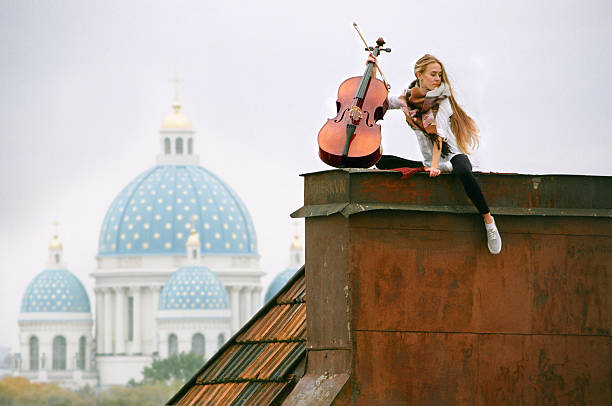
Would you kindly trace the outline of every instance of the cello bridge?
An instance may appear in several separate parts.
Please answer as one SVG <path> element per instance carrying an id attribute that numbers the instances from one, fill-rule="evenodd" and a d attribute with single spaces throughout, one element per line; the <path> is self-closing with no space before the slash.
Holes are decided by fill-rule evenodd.
<path id="1" fill-rule="evenodd" d="M 350 107 L 349 112 L 349 116 L 352 120 L 357 121 L 359 121 L 363 116 L 363 114 L 361 110 L 357 105 L 354 105 Z"/>

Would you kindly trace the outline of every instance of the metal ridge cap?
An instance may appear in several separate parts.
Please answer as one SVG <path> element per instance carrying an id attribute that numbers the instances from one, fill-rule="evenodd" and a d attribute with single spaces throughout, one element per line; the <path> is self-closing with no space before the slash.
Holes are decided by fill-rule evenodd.
<path id="1" fill-rule="evenodd" d="M 290 215 L 293 218 L 303 218 L 327 216 L 338 213 L 340 213 L 347 218 L 354 214 L 376 210 L 393 210 L 408 211 L 439 212 L 461 214 L 478 214 L 474 206 L 436 205 L 404 204 L 370 203 L 346 203 L 336 203 L 316 205 L 306 205 L 297 210 Z M 571 208 L 532 208 L 495 206 L 491 206 L 491 214 L 518 216 L 552 216 L 575 217 L 612 217 L 612 209 L 593 209 Z"/>
<path id="2" fill-rule="evenodd" d="M 343 202 L 339 203 L 333 203 L 317 205 L 305 205 L 301 207 L 301 208 L 290 214 L 290 218 L 303 218 L 321 216 L 328 216 L 342 211 L 351 204 L 347 202 Z"/>

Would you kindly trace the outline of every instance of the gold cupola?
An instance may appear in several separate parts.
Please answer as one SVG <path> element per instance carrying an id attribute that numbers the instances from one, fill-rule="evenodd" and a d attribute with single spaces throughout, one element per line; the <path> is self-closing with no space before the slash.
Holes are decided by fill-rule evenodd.
<path id="1" fill-rule="evenodd" d="M 191 130 L 193 129 L 191 121 L 187 116 L 180 111 L 182 106 L 177 97 L 172 104 L 173 111 L 164 118 L 161 127 L 162 130 Z"/>

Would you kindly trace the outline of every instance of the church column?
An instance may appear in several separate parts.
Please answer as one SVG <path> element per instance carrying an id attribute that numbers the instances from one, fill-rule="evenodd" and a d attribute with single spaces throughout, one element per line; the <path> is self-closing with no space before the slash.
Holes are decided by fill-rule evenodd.
<path id="1" fill-rule="evenodd" d="M 86 336 L 85 357 L 85 370 L 87 371 L 91 371 L 92 361 L 92 352 L 91 350 L 93 342 L 92 342 L 91 338 Z"/>
<path id="2" fill-rule="evenodd" d="M 65 334 L 64 336 L 66 340 L 66 370 L 71 371 L 76 369 L 77 351 L 78 346 L 74 336 L 71 334 L 69 335 Z"/>
<path id="3" fill-rule="evenodd" d="M 153 286 L 151 287 L 153 302 L 153 352 L 158 352 L 158 354 L 161 354 L 158 342 L 157 314 L 158 310 L 159 299 L 161 288 L 161 286 Z"/>
<path id="4" fill-rule="evenodd" d="M 258 307 L 255 299 L 255 295 L 256 287 L 254 287 L 250 289 L 249 300 L 251 303 L 251 310 L 254 315 L 259 309 L 259 307 Z"/>
<path id="5" fill-rule="evenodd" d="M 115 353 L 120 354 L 125 353 L 125 333 L 124 329 L 125 323 L 125 289 L 122 287 L 116 287 L 115 290 L 115 308 L 116 312 L 115 319 L 116 324 L 115 333 Z"/>
<path id="6" fill-rule="evenodd" d="M 142 352 L 141 347 L 141 287 L 132 287 L 131 291 L 133 299 L 133 338 L 132 353 L 136 354 Z"/>
<path id="7" fill-rule="evenodd" d="M 251 304 L 252 312 L 255 313 L 261 308 L 261 294 L 262 288 L 257 286 L 258 287 L 254 287 L 251 291 Z"/>
<path id="8" fill-rule="evenodd" d="M 95 336 L 96 334 L 97 353 L 104 353 L 104 341 L 103 337 L 104 327 L 104 291 L 100 288 L 95 288 L 96 306 L 96 316 L 95 321 L 96 325 Z"/>
<path id="9" fill-rule="evenodd" d="M 239 304 L 239 309 L 238 313 L 239 317 L 238 316 L 239 322 L 239 326 L 241 326 L 244 324 L 246 316 L 246 301 L 244 287 L 237 287 L 238 292 Z"/>
<path id="10" fill-rule="evenodd" d="M 39 368 L 42 370 L 51 370 L 52 358 L 52 338 L 48 338 L 39 340 L 39 358 L 40 356 Z"/>
<path id="11" fill-rule="evenodd" d="M 104 304 L 104 332 L 103 330 L 104 338 L 103 343 L 104 345 L 102 353 L 107 354 L 113 354 L 112 335 L 113 330 L 112 307 L 112 288 L 103 288 Z"/>
<path id="12" fill-rule="evenodd" d="M 243 287 L 241 291 L 241 296 L 243 297 L 244 305 L 244 318 L 242 322 L 242 324 L 246 323 L 251 318 L 252 314 L 252 309 L 251 292 L 252 288 L 250 287 Z"/>
<path id="13" fill-rule="evenodd" d="M 231 324 L 232 334 L 239 330 L 240 322 L 239 293 L 239 288 L 236 286 L 228 286 L 228 290 L 230 298 L 231 320 Z"/>
<path id="14" fill-rule="evenodd" d="M 24 339 L 25 336 L 20 339 L 21 359 L 21 369 L 24 370 L 31 370 L 30 367 L 30 350 L 29 339 L 25 340 Z"/>

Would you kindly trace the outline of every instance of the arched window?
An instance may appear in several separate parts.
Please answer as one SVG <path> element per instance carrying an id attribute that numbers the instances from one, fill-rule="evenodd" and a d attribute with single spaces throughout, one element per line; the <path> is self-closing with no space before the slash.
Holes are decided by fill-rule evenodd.
<path id="1" fill-rule="evenodd" d="M 66 339 L 62 336 L 56 336 L 53 340 L 53 347 L 52 370 L 66 370 Z"/>
<path id="2" fill-rule="evenodd" d="M 192 138 L 188 138 L 188 154 L 191 155 L 192 155 L 193 151 L 193 140 Z"/>
<path id="3" fill-rule="evenodd" d="M 218 336 L 218 349 L 222 347 L 225 342 L 225 337 L 223 333 L 220 333 Z"/>
<path id="4" fill-rule="evenodd" d="M 204 355 L 205 351 L 205 339 L 203 335 L 199 333 L 197 333 L 192 336 L 192 350 L 191 348 L 192 353 L 196 354 L 197 355 Z"/>
<path id="5" fill-rule="evenodd" d="M 60 260 L 60 256 L 59 254 L 55 254 L 55 263 L 58 264 L 59 264 Z"/>
<path id="6" fill-rule="evenodd" d="M 169 138 L 165 138 L 164 141 L 164 153 L 166 154 L 170 154 L 171 152 L 171 142 Z"/>
<path id="7" fill-rule="evenodd" d="M 174 334 L 170 334 L 168 338 L 168 355 L 170 356 L 178 354 L 178 340 L 176 335 Z"/>
<path id="8" fill-rule="evenodd" d="M 32 336 L 29 341 L 29 370 L 39 370 L 39 341 L 36 336 Z"/>
<path id="9" fill-rule="evenodd" d="M 79 340 L 79 346 L 77 362 L 77 368 L 81 370 L 85 370 L 86 352 L 86 339 L 83 335 Z"/>
<path id="10" fill-rule="evenodd" d="M 183 152 L 183 139 L 179 137 L 179 138 L 176 139 L 176 146 L 175 151 L 176 149 L 176 154 L 182 154 Z"/>
<path id="11" fill-rule="evenodd" d="M 197 250 L 195 249 L 193 250 L 192 251 L 192 257 L 193 259 L 197 259 Z"/>

